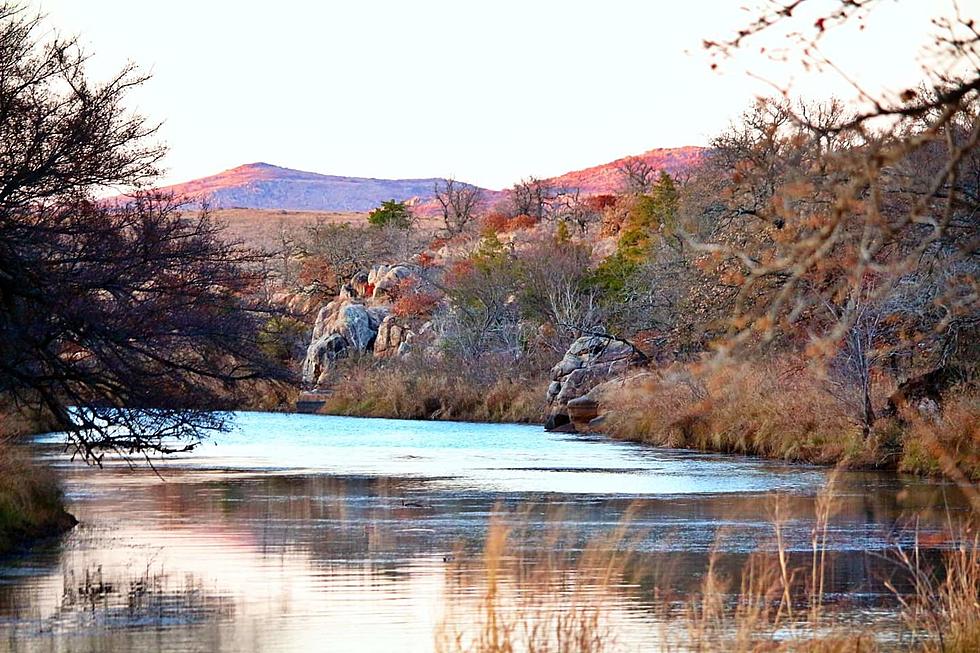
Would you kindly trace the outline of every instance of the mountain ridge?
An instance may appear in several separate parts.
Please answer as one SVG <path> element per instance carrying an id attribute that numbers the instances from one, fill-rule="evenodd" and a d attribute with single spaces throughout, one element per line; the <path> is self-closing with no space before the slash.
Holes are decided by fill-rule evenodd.
<path id="1" fill-rule="evenodd" d="M 383 201 L 391 199 L 417 204 L 431 199 L 439 178 L 390 179 L 333 175 L 292 169 L 264 162 L 255 162 L 234 167 L 216 174 L 164 187 L 159 190 L 190 199 L 190 203 L 207 203 L 211 208 L 220 209 L 234 208 L 309 211 L 363 212 L 373 209 Z M 616 192 L 621 181 L 619 166 L 629 158 L 640 158 L 656 169 L 678 175 L 698 164 L 705 151 L 702 147 L 688 146 L 679 148 L 656 148 L 640 154 L 570 172 L 547 179 L 549 183 L 567 188 L 576 187 L 586 195 Z M 503 192 L 484 188 L 488 202 L 500 198 Z"/>

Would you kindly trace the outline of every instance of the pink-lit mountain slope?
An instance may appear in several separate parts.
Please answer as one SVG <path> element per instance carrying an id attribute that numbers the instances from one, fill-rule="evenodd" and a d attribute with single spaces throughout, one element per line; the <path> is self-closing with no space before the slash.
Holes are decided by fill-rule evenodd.
<path id="1" fill-rule="evenodd" d="M 263 163 L 255 163 L 240 166 L 211 176 L 160 189 L 178 196 L 208 202 L 215 209 L 236 208 L 293 210 L 298 211 L 344 211 L 361 212 L 373 209 L 383 201 L 393 199 L 403 201 L 432 196 L 436 179 L 407 179 L 393 180 L 327 175 L 290 169 Z"/>

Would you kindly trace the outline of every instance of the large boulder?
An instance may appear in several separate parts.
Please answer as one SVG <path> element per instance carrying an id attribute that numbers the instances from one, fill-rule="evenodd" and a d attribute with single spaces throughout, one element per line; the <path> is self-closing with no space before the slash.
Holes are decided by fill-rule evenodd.
<path id="1" fill-rule="evenodd" d="M 349 344 L 340 333 L 332 333 L 312 342 L 308 349 L 303 368 L 303 379 L 307 384 L 318 384 L 322 375 L 328 368 L 330 363 L 340 358 L 346 357 Z"/>
<path id="2" fill-rule="evenodd" d="M 373 276 L 371 276 L 373 283 L 372 298 L 377 301 L 390 301 L 394 299 L 398 289 L 403 279 L 406 279 L 414 276 L 412 269 L 406 266 L 398 265 L 394 266 L 378 266 L 372 270 Z"/>
<path id="3" fill-rule="evenodd" d="M 597 382 L 624 371 L 641 360 L 642 356 L 628 343 L 604 335 L 590 335 L 580 337 L 572 343 L 563 357 L 551 370 L 552 381 L 548 389 L 548 401 L 559 409 L 565 406 L 569 401 L 585 394 Z"/>
<path id="4" fill-rule="evenodd" d="M 315 323 L 312 338 L 303 367 L 303 381 L 309 384 L 318 384 L 331 362 L 345 358 L 353 352 L 362 353 L 370 351 L 373 347 L 380 322 L 384 319 L 384 311 L 370 309 L 361 304 L 348 300 L 337 300 L 330 303 L 319 311 Z"/>
<path id="5" fill-rule="evenodd" d="M 910 378 L 899 384 L 898 388 L 888 399 L 882 415 L 888 417 L 897 417 L 902 420 L 916 413 L 920 416 L 934 418 L 940 414 L 949 390 L 958 384 L 968 380 L 969 376 L 965 371 L 953 366 L 945 366 Z"/>
<path id="6" fill-rule="evenodd" d="M 547 398 L 552 407 L 552 417 L 563 416 L 551 422 L 569 423 L 580 431 L 587 428 L 588 423 L 599 416 L 599 402 L 587 397 L 591 389 L 604 381 L 621 374 L 644 361 L 645 357 L 627 342 L 603 335 L 589 335 L 580 337 L 572 343 L 562 358 L 551 370 L 551 382 L 547 390 Z"/>
<path id="7" fill-rule="evenodd" d="M 355 274 L 341 288 L 336 298 L 321 308 L 317 314 L 311 340 L 303 368 L 303 380 L 309 385 L 318 385 L 325 380 L 324 374 L 332 362 L 354 354 L 406 355 L 415 336 L 406 324 L 397 321 L 389 315 L 392 302 L 402 281 L 415 274 L 412 268 L 404 265 L 379 265 Z"/>

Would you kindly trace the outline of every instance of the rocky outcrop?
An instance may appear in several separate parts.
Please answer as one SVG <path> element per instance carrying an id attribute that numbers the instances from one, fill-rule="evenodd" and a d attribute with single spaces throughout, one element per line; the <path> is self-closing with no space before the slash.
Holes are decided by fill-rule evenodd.
<path id="1" fill-rule="evenodd" d="M 625 372 L 632 367 L 645 361 L 645 357 L 627 342 L 603 335 L 590 335 L 581 337 L 574 341 L 563 357 L 551 370 L 552 381 L 547 390 L 547 398 L 552 408 L 553 417 L 564 416 L 556 420 L 562 424 L 569 423 L 577 430 L 582 430 L 592 420 L 598 417 L 598 403 L 586 396 L 593 387 L 605 380 Z"/>
<path id="2" fill-rule="evenodd" d="M 640 361 L 640 356 L 630 344 L 607 336 L 591 335 L 581 337 L 574 341 L 563 357 L 551 370 L 552 381 L 548 389 L 548 401 L 555 407 L 562 408 L 570 401 L 585 394 L 596 383 L 615 374 L 623 372 L 633 365 Z"/>
<path id="3" fill-rule="evenodd" d="M 325 380 L 323 375 L 335 361 L 358 354 L 371 354 L 380 356 L 403 355 L 409 351 L 415 334 L 408 324 L 399 321 L 390 314 L 391 305 L 403 280 L 415 275 L 410 267 L 402 265 L 381 265 L 357 273 L 341 287 L 337 297 L 319 310 L 316 317 L 312 337 L 303 366 L 303 381 L 315 387 Z"/>
<path id="4" fill-rule="evenodd" d="M 392 315 L 388 315 L 382 321 L 378 329 L 373 349 L 374 355 L 383 357 L 395 355 L 405 355 L 410 349 L 411 343 L 417 335 L 407 325 L 399 322 L 398 318 Z"/>
<path id="5" fill-rule="evenodd" d="M 377 301 L 391 301 L 394 297 L 402 280 L 412 277 L 414 273 L 409 267 L 402 265 L 389 266 L 381 265 L 373 268 L 368 274 L 367 283 L 371 290 L 371 298 Z"/>

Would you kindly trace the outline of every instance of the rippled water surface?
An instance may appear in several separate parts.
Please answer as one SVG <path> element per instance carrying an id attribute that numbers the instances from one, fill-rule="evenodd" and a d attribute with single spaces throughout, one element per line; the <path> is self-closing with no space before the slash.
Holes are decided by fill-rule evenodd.
<path id="1" fill-rule="evenodd" d="M 827 470 L 741 458 L 648 448 L 586 436 L 549 434 L 530 426 L 417 422 L 271 414 L 239 414 L 235 429 L 192 453 L 158 464 L 163 480 L 146 467 L 111 464 L 99 471 L 63 460 L 50 440 L 38 446 L 63 471 L 71 510 L 82 523 L 66 537 L 19 556 L 0 559 L 0 651 L 432 651 L 438 634 L 477 621 L 486 575 L 468 559 L 479 560 L 491 513 L 518 529 L 505 554 L 529 557 L 559 540 L 571 553 L 627 522 L 630 547 L 658 572 L 658 584 L 682 596 L 698 583 L 712 547 L 725 554 L 721 563 L 738 570 L 749 553 L 772 542 L 773 496 L 782 497 L 785 536 L 792 551 L 804 556 L 812 536 L 814 496 L 829 482 Z M 890 545 L 910 538 L 902 517 L 933 505 L 944 508 L 920 517 L 919 535 L 937 542 L 946 513 L 963 509 L 955 493 L 945 485 L 887 475 L 853 473 L 838 479 L 838 509 L 830 530 L 830 594 L 847 602 L 856 625 L 872 623 L 888 610 L 880 581 L 892 573 L 882 554 Z M 650 589 L 643 584 L 595 589 L 588 569 L 579 569 L 575 578 L 561 578 L 584 591 L 599 591 L 618 650 L 650 651 L 664 634 Z"/>

